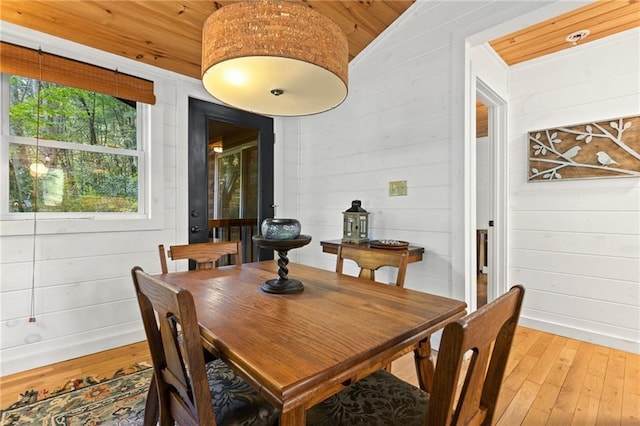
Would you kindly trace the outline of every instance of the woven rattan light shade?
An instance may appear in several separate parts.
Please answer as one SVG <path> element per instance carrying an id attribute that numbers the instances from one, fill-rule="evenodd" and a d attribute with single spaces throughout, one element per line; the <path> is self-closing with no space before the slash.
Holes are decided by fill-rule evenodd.
<path id="1" fill-rule="evenodd" d="M 203 30 L 202 79 L 205 89 L 221 102 L 237 108 L 265 115 L 288 116 L 308 115 L 326 111 L 338 105 L 346 98 L 348 79 L 348 46 L 346 37 L 340 28 L 328 18 L 305 5 L 282 1 L 249 1 L 230 4 L 216 11 L 206 20 Z"/>

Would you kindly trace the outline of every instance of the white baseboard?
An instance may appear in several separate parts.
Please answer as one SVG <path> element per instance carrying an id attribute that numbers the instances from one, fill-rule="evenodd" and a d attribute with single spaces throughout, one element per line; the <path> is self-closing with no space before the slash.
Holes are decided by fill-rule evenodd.
<path id="1" fill-rule="evenodd" d="M 560 324 L 520 316 L 519 325 L 530 328 L 594 344 L 620 350 L 631 353 L 640 354 L 640 341 L 635 341 L 623 338 L 618 336 L 600 333 L 590 330 L 581 329 Z"/>
<path id="2" fill-rule="evenodd" d="M 62 338 L 51 341 L 42 341 L 0 351 L 0 376 L 4 376 L 91 354 L 145 340 L 147 340 L 140 321 L 133 324 L 121 324 L 116 327 Z"/>

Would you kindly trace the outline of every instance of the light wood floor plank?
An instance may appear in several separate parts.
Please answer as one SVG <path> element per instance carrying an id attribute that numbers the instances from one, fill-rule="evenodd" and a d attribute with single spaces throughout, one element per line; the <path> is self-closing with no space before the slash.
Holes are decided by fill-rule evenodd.
<path id="1" fill-rule="evenodd" d="M 559 338 L 560 337 L 551 334 L 545 333 L 540 333 L 534 344 L 532 345 L 527 353 L 529 355 L 538 358 L 542 357 L 543 355 L 555 338 Z"/>
<path id="2" fill-rule="evenodd" d="M 566 344 L 559 354 L 558 358 L 553 363 L 553 365 L 547 380 L 548 382 L 561 388 L 565 382 L 566 378 L 575 358 L 577 353 L 576 349 L 566 347 Z"/>
<path id="3" fill-rule="evenodd" d="M 496 407 L 496 411 L 493 419 L 499 420 L 503 416 L 509 405 L 516 395 L 516 391 L 510 389 L 503 386 L 500 392 L 499 399 Z"/>
<path id="4" fill-rule="evenodd" d="M 566 342 L 566 338 L 555 335 L 549 345 L 540 357 L 536 365 L 527 377 L 527 379 L 539 384 L 543 384 L 547 378 L 554 364 L 554 360 L 557 360 Z"/>
<path id="5" fill-rule="evenodd" d="M 609 360 L 610 349 L 605 347 L 597 346 L 594 351 L 589 368 L 590 374 L 600 377 L 604 378 Z"/>
<path id="6" fill-rule="evenodd" d="M 626 358 L 620 351 L 614 350 L 610 350 L 606 369 L 605 376 L 597 420 L 597 424 L 613 424 L 621 418 L 622 406 L 622 399 L 623 393 Z"/>
<path id="7" fill-rule="evenodd" d="M 597 417 L 604 378 L 593 374 L 587 374 L 580 393 L 573 419 L 571 424 L 575 426 L 584 426 L 595 425 Z"/>
<path id="8" fill-rule="evenodd" d="M 624 380 L 616 377 L 606 376 L 603 384 L 603 388 L 600 401 L 596 424 L 606 425 L 619 424 L 619 419 L 621 418 L 622 406 L 622 392 L 624 384 Z"/>
<path id="9" fill-rule="evenodd" d="M 565 345 L 566 348 L 576 349 L 580 346 L 582 342 L 578 340 L 575 339 L 567 338 L 567 341 Z"/>
<path id="10" fill-rule="evenodd" d="M 565 425 L 570 424 L 575 411 L 579 396 L 586 376 L 593 351 L 593 346 L 586 343 L 582 343 L 577 346 L 576 352 L 566 376 L 549 419 L 549 424 Z"/>
<path id="11" fill-rule="evenodd" d="M 565 410 L 554 407 L 546 423 L 547 425 L 552 426 L 563 426 L 570 425 L 573 417 L 573 411 L 570 412 Z"/>
<path id="12" fill-rule="evenodd" d="M 522 424 L 541 387 L 538 383 L 526 380 L 522 385 L 508 406 L 504 413 L 499 419 L 497 423 L 498 426 L 509 426 Z"/>
<path id="13" fill-rule="evenodd" d="M 634 354 L 625 353 L 625 367 L 624 384 L 622 408 L 621 419 L 621 424 L 626 425 L 640 425 L 640 365 L 639 356 Z"/>
<path id="14" fill-rule="evenodd" d="M 527 354 L 542 333 L 536 330 L 522 327 L 518 327 L 515 335 L 506 370 L 505 371 L 505 377 L 510 376 L 518 365 Z M 513 389 L 517 391 L 517 388 Z"/>
<path id="15" fill-rule="evenodd" d="M 557 397 L 560 391 L 560 387 L 549 383 L 543 383 L 541 386 L 522 424 L 527 425 L 535 426 L 547 423 L 549 417 Z"/>
<path id="16" fill-rule="evenodd" d="M 511 373 L 506 378 L 503 382 L 503 386 L 513 390 L 517 392 L 524 382 L 529 374 L 533 369 L 537 363 L 539 358 L 534 357 L 527 354 L 522 359 L 515 367 Z"/>
<path id="17" fill-rule="evenodd" d="M 553 362 L 538 394 L 525 420 L 524 424 L 538 425 L 547 423 L 560 393 L 576 353 L 576 349 L 566 348 L 567 339 L 563 340 L 564 345 Z"/>
<path id="18" fill-rule="evenodd" d="M 626 353 L 615 349 L 611 349 L 607 366 L 606 375 L 607 376 L 615 377 L 620 379 L 624 379 L 625 375 L 626 363 Z"/>

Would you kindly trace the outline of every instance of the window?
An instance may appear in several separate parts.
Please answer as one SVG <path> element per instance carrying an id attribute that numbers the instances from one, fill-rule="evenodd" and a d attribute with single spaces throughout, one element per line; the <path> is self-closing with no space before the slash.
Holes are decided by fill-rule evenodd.
<path id="1" fill-rule="evenodd" d="M 238 148 L 224 151 L 224 153 L 217 153 L 211 150 L 209 155 L 215 159 L 215 165 L 209 169 L 210 179 L 214 186 L 209 193 L 214 195 L 215 203 L 208 216 L 221 219 L 240 218 L 257 218 L 258 157 L 257 134 L 255 140 L 249 144 L 244 145 Z"/>
<path id="2" fill-rule="evenodd" d="M 3 213 L 37 212 L 58 213 L 128 213 L 144 212 L 142 171 L 144 159 L 140 140 L 141 104 L 107 95 L 16 75 L 2 74 L 2 146 L 8 179 L 0 179 L 3 184 Z"/>

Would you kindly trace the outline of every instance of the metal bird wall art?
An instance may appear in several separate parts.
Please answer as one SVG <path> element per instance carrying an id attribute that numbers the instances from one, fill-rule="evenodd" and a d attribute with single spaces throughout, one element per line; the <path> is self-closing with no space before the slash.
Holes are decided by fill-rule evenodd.
<path id="1" fill-rule="evenodd" d="M 603 151 L 600 151 L 596 153 L 598 162 L 605 167 L 614 164 L 619 164 L 611 158 L 607 153 Z"/>
<path id="2" fill-rule="evenodd" d="M 528 133 L 529 145 L 528 155 L 529 159 L 528 181 L 544 181 L 612 177 L 640 177 L 640 116 L 635 116 L 534 131 Z"/>

